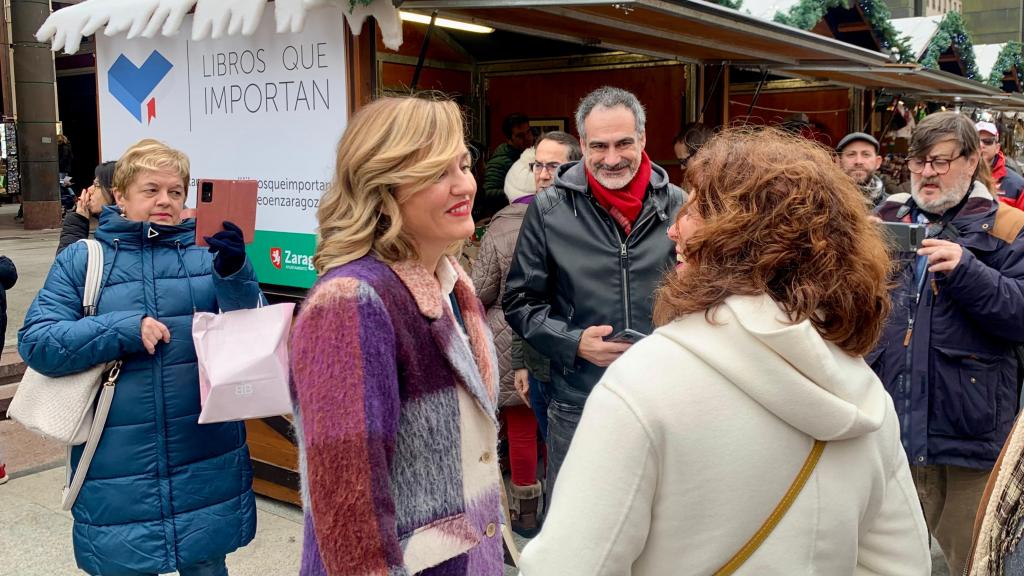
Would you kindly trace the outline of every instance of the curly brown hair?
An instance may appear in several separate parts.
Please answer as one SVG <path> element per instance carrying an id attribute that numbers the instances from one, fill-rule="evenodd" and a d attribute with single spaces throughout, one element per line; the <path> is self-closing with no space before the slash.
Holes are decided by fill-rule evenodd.
<path id="1" fill-rule="evenodd" d="M 684 208 L 702 217 L 704 225 L 685 243 L 684 254 L 689 264 L 680 272 L 670 271 L 656 297 L 654 320 L 660 326 L 686 314 L 703 311 L 711 322 L 713 310 L 731 295 L 770 295 L 795 323 L 809 319 L 820 334 L 851 355 L 863 355 L 874 348 L 891 306 L 888 282 L 891 264 L 880 229 L 868 219 L 861 193 L 851 179 L 840 170 L 831 152 L 814 142 L 774 129 L 733 128 L 719 133 L 699 151 L 686 175 L 691 197 Z"/>

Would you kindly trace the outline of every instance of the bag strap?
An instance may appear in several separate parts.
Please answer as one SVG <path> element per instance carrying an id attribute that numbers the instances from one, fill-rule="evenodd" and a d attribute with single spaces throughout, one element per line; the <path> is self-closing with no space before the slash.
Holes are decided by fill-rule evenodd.
<path id="1" fill-rule="evenodd" d="M 93 239 L 83 239 L 78 241 L 85 243 L 88 249 L 88 259 L 83 296 L 83 309 L 86 316 L 93 316 L 96 312 L 96 306 L 99 296 L 104 268 L 104 257 L 102 247 L 99 242 Z"/>
<path id="2" fill-rule="evenodd" d="M 121 360 L 117 360 L 109 372 L 100 392 L 98 401 L 94 411 L 93 422 L 78 465 L 73 476 L 71 474 L 71 456 L 72 446 L 68 445 L 66 451 L 66 483 L 62 493 L 61 505 L 63 510 L 70 510 L 75 502 L 83 484 L 103 431 L 112 401 L 116 383 L 120 373 Z M 82 239 L 88 249 L 88 257 L 83 296 L 83 311 L 86 316 L 93 316 L 96 312 L 104 266 L 104 259 L 102 247 L 98 241 L 90 239 Z"/>
<path id="3" fill-rule="evenodd" d="M 73 476 L 65 487 L 62 493 L 62 509 L 66 511 L 71 509 L 81 489 L 105 426 L 106 421 L 113 398 L 122 364 L 122 360 L 117 360 L 109 372 L 105 381 L 102 386 L 97 405 L 94 413 L 93 422 L 78 465 Z M 71 445 L 67 446 L 67 471 L 71 470 Z"/>
<path id="4" fill-rule="evenodd" d="M 724 565 L 714 573 L 714 576 L 726 576 L 735 572 L 760 546 L 776 527 L 803 489 L 819 461 L 827 442 L 816 440 L 802 467 L 794 481 L 781 500 L 763 524 L 744 546 Z"/>
<path id="5" fill-rule="evenodd" d="M 509 525 L 506 521 L 501 524 L 501 530 L 506 558 L 512 561 L 512 566 L 518 568 L 521 553 L 517 546 L 513 535 Z M 503 484 L 500 492 L 502 508 L 506 519 L 511 520 L 507 494 Z"/>

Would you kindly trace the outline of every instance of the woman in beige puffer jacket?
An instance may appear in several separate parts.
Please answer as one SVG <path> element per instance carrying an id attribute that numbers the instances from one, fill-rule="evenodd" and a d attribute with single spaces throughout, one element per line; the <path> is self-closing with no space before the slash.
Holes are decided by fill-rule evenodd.
<path id="1" fill-rule="evenodd" d="M 533 174 L 528 167 L 535 157 L 533 148 L 525 150 L 506 175 L 505 188 L 510 204 L 495 214 L 487 229 L 472 267 L 471 275 L 479 297 L 487 311 L 487 320 L 494 337 L 500 375 L 499 414 L 508 438 L 510 467 L 512 479 L 510 505 L 512 529 L 526 537 L 533 537 L 539 529 L 539 511 L 542 486 L 537 480 L 537 421 L 531 409 L 517 393 L 514 383 L 514 371 L 511 364 L 511 348 L 515 335 L 505 319 L 501 306 L 501 298 L 505 290 L 505 281 L 515 249 L 521 225 L 529 203 L 536 194 Z"/>

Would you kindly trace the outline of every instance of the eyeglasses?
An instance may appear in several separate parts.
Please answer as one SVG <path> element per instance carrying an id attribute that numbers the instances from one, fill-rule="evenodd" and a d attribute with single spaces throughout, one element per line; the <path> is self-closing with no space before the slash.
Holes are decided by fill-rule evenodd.
<path id="1" fill-rule="evenodd" d="M 910 171 L 915 174 L 921 174 L 927 165 L 931 164 L 932 168 L 936 174 L 943 175 L 948 172 L 953 161 L 964 156 L 959 154 L 949 159 L 937 158 L 930 160 L 924 160 L 920 158 L 911 158 L 907 160 L 907 166 Z"/>
<path id="2" fill-rule="evenodd" d="M 980 141 L 983 145 L 990 146 L 991 146 L 997 143 L 997 139 L 995 138 L 981 138 Z"/>
<path id="3" fill-rule="evenodd" d="M 538 162 L 532 162 L 527 166 L 535 173 L 542 173 L 546 168 L 550 173 L 554 173 L 561 165 L 561 163 L 557 162 L 542 163 Z"/>

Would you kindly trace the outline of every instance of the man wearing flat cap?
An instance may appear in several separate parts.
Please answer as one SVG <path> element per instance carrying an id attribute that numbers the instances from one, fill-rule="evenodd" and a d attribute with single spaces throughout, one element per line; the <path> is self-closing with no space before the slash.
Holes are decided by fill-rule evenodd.
<path id="1" fill-rule="evenodd" d="M 853 132 L 842 138 L 836 148 L 840 168 L 855 181 L 864 195 L 868 209 L 873 210 L 884 202 L 888 196 L 884 182 L 877 173 L 882 163 L 882 158 L 879 154 L 880 149 L 878 141 L 869 134 L 861 132 Z"/>

